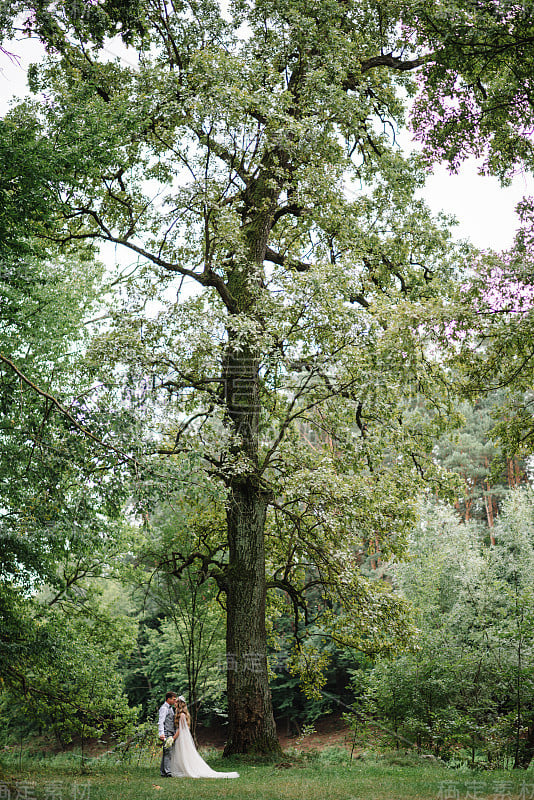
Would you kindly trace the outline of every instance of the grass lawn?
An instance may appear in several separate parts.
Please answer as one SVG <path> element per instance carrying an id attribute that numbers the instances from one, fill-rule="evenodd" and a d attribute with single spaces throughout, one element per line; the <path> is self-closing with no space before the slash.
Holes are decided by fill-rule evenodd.
<path id="1" fill-rule="evenodd" d="M 373 755 L 350 763 L 346 751 L 327 750 L 304 758 L 287 759 L 280 764 L 250 765 L 213 757 L 209 759 L 210 765 L 220 771 L 238 770 L 241 778 L 232 780 L 182 779 L 160 779 L 157 761 L 148 766 L 103 765 L 91 767 L 85 775 L 75 764 L 41 763 L 4 764 L 0 779 L 0 800 L 145 800 L 153 798 L 160 800 L 208 800 L 222 798 L 245 800 L 260 798 L 264 800 L 509 800 L 534 800 L 534 772 L 477 772 L 450 769 L 438 764 L 419 762 L 413 757 Z"/>

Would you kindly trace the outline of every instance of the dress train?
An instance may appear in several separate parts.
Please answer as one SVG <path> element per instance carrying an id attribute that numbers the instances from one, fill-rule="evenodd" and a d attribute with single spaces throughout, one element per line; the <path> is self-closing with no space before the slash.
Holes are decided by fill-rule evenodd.
<path id="1" fill-rule="evenodd" d="M 179 734 L 172 748 L 170 769 L 172 777 L 209 778 L 235 778 L 239 777 L 239 773 L 235 772 L 217 772 L 210 768 L 197 751 L 184 714 L 181 714 L 179 724 Z"/>

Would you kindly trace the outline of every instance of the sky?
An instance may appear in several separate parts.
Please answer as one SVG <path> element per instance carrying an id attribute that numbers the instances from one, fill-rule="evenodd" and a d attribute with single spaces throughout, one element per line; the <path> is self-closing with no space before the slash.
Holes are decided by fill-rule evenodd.
<path id="1" fill-rule="evenodd" d="M 445 165 L 437 165 L 428 179 L 422 195 L 433 212 L 443 211 L 456 217 L 458 224 L 454 231 L 455 238 L 468 239 L 476 246 L 483 249 L 503 250 L 511 246 L 517 223 L 515 207 L 524 195 L 534 195 L 534 177 L 528 174 L 516 176 L 511 186 L 502 188 L 496 178 L 478 175 L 476 162 L 469 160 L 462 164 L 458 174 L 450 175 Z M 11 60 L 0 52 L 0 116 L 6 112 L 13 96 L 23 97 L 27 93 L 26 70 L 31 63 L 39 60 L 43 51 L 41 45 L 35 40 L 25 38 L 4 45 L 8 51 L 17 55 L 18 60 Z M 121 50 L 120 57 L 128 62 L 130 54 L 128 50 Z M 108 56 L 113 56 L 113 44 L 109 47 Z M 132 63 L 136 60 L 132 52 Z"/>

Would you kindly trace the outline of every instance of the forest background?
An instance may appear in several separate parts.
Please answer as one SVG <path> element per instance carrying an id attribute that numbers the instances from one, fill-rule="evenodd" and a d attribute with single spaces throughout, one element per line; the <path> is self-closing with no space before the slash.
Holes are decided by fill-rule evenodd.
<path id="1" fill-rule="evenodd" d="M 169 686 L 187 694 L 195 721 L 229 723 L 229 752 L 276 751 L 271 713 L 295 730 L 344 703 L 360 732 L 372 721 L 390 738 L 454 761 L 527 768 L 534 754 L 534 685 L 532 637 L 533 499 L 530 491 L 532 346 L 532 198 L 521 202 L 517 238 L 508 252 L 498 254 L 451 239 L 451 219 L 433 214 L 417 196 L 429 164 L 475 155 L 504 182 L 532 165 L 532 9 L 513 3 L 327 5 L 234 4 L 230 16 L 211 3 L 179 7 L 149 2 L 137 4 L 3 4 L 2 23 L 7 36 L 18 26 L 46 42 L 50 58 L 29 72 L 34 98 L 18 105 L 2 119 L 2 312 L 1 333 L 2 713 L 4 742 L 46 731 L 65 744 L 77 737 L 111 737 L 152 724 L 156 707 Z M 410 96 L 413 125 L 424 145 L 423 155 L 404 156 L 396 142 Z M 136 257 L 112 276 L 97 260 L 100 240 L 124 247 Z M 102 44 L 114 33 L 136 50 L 137 64 L 130 68 L 103 56 Z"/>

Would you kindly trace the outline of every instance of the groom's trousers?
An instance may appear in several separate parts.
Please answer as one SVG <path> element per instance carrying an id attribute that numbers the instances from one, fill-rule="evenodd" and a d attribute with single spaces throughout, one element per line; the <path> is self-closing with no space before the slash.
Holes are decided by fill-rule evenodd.
<path id="1" fill-rule="evenodd" d="M 170 764 L 171 758 L 172 748 L 167 748 L 163 747 L 162 750 L 163 750 L 160 768 L 160 772 L 162 777 L 169 776 L 171 775 L 170 770 Z"/>

